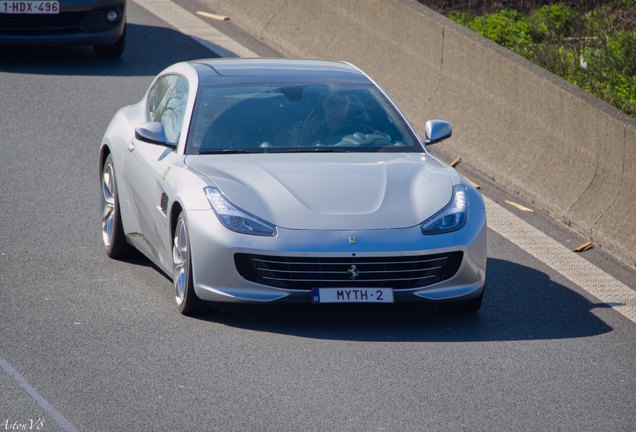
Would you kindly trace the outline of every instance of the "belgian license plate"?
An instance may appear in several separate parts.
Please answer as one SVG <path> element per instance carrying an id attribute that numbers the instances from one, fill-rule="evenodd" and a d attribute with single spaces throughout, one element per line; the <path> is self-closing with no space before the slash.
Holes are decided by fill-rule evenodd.
<path id="1" fill-rule="evenodd" d="M 313 303 L 394 303 L 393 288 L 313 288 L 311 294 Z"/>
<path id="2" fill-rule="evenodd" d="M 0 13 L 15 14 L 60 14 L 60 4 L 59 0 L 50 0 L 48 1 L 0 1 Z"/>

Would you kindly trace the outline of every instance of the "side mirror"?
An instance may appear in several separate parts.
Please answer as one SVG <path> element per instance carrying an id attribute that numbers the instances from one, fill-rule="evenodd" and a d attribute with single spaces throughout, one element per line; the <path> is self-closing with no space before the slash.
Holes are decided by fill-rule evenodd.
<path id="1" fill-rule="evenodd" d="M 137 126 L 135 129 L 135 136 L 138 140 L 154 144 L 162 145 L 172 147 L 176 147 L 176 145 L 167 141 L 163 124 L 159 122 L 148 122 Z"/>
<path id="2" fill-rule="evenodd" d="M 426 122 L 425 129 L 425 144 L 432 144 L 443 140 L 451 137 L 452 133 L 452 129 L 451 125 L 447 122 L 442 120 L 430 120 Z"/>

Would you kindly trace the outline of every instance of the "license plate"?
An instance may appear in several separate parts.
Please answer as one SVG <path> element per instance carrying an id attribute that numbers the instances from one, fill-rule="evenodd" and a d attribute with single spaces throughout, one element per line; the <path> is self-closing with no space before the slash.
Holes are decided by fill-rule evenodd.
<path id="1" fill-rule="evenodd" d="M 394 303 L 393 289 L 389 288 L 313 288 L 311 294 L 313 303 Z"/>
<path id="2" fill-rule="evenodd" d="M 50 0 L 48 1 L 0 1 L 0 13 L 15 14 L 60 14 L 60 4 L 59 0 Z"/>

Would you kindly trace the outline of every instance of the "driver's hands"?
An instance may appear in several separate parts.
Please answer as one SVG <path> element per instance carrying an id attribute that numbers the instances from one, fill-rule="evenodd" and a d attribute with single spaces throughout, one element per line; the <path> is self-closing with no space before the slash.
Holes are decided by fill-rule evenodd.
<path id="1" fill-rule="evenodd" d="M 378 130 L 376 130 L 372 133 L 375 135 L 378 135 L 383 137 L 390 141 L 390 137 L 389 135 L 382 132 Z"/>

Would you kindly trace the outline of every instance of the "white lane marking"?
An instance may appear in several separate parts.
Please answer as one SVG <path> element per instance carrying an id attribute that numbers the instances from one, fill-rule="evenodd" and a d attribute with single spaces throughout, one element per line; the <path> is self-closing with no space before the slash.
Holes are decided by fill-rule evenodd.
<path id="1" fill-rule="evenodd" d="M 484 197 L 486 203 L 488 227 L 521 248 L 595 297 L 613 308 L 632 321 L 636 323 L 636 292 L 589 262 L 580 256 L 486 197 Z"/>
<path id="2" fill-rule="evenodd" d="M 636 323 L 636 292 L 593 265 L 581 257 L 484 196 L 488 214 L 488 226 L 503 237 L 524 250 L 586 291 L 619 312 L 632 321 Z M 258 57 L 257 55 L 169 0 L 133 0 L 183 33 L 189 34 L 205 46 L 223 57 L 223 53 L 218 51 L 218 47 L 223 51 L 232 51 L 241 56 Z M 204 39 L 208 33 L 216 35 L 213 39 Z M 172 15 L 179 10 L 178 19 Z M 211 33 L 205 27 L 213 29 Z M 223 37 L 216 37 L 217 33 Z M 210 47 L 209 43 L 216 47 Z"/>
<path id="3" fill-rule="evenodd" d="M 27 391 L 38 403 L 58 424 L 62 429 L 68 432 L 77 432 L 77 430 L 56 410 L 17 372 L 13 367 L 0 357 L 0 366 L 19 383 L 21 387 Z"/>
<path id="4" fill-rule="evenodd" d="M 138 4 L 182 33 L 190 36 L 204 46 L 222 57 L 259 57 L 257 54 L 232 39 L 193 14 L 192 14 L 180 6 L 169 0 L 133 0 Z"/>

